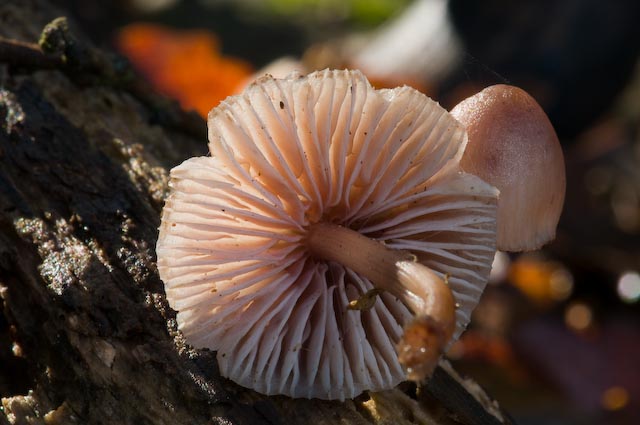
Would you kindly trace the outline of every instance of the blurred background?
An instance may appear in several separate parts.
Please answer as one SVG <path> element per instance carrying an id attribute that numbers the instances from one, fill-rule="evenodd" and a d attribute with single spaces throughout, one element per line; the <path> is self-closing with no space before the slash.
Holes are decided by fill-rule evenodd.
<path id="1" fill-rule="evenodd" d="M 238 91 L 265 67 L 277 77 L 295 69 L 305 72 L 330 66 L 360 68 L 377 87 L 411 84 L 448 108 L 489 84 L 506 83 L 519 86 L 530 92 L 546 110 L 562 141 L 567 167 L 567 198 L 556 241 L 541 251 L 524 255 L 497 254 L 491 281 L 469 329 L 449 354 L 458 369 L 483 385 L 520 424 L 640 424 L 640 63 L 640 1 L 634 0 L 601 1 L 597 0 L 336 0 L 120 0 L 114 1 L 58 0 L 98 45 L 116 49 L 159 91 L 203 116 L 223 98 Z"/>

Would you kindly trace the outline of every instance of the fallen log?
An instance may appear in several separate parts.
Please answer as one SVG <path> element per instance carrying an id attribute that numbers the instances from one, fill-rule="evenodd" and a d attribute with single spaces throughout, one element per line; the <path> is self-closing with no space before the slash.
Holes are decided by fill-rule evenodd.
<path id="1" fill-rule="evenodd" d="M 157 96 L 116 56 L 95 48 L 63 19 L 54 19 L 63 13 L 44 0 L 15 0 L 0 4 L 0 239 L 0 424 L 110 423 L 127 424 L 302 424 L 375 423 L 486 424 L 511 423 L 507 416 L 475 383 L 460 378 L 446 363 L 438 368 L 432 380 L 422 389 L 408 384 L 387 392 L 366 394 L 345 402 L 268 397 L 238 386 L 218 375 L 214 352 L 190 349 L 176 329 L 175 312 L 168 307 L 155 265 L 155 246 L 159 216 L 167 190 L 168 170 L 186 158 L 206 153 L 206 131 L 203 119 L 180 110 L 177 104 Z"/>

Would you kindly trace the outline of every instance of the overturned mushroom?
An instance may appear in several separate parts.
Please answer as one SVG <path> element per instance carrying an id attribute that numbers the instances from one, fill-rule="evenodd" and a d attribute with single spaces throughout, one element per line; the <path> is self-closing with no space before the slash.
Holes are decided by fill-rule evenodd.
<path id="1" fill-rule="evenodd" d="M 359 71 L 325 71 L 304 77 L 294 76 L 282 80 L 266 77 L 248 87 L 243 94 L 229 98 L 209 114 L 210 157 L 191 158 L 172 170 L 172 191 L 164 209 L 157 248 L 158 265 L 170 305 L 176 310 L 179 327 L 191 345 L 216 349 L 221 375 L 262 393 L 326 399 L 352 398 L 365 390 L 380 390 L 393 387 L 406 378 L 421 379 L 430 372 L 444 348 L 463 331 L 486 283 L 495 250 L 496 189 L 473 175 L 461 172 L 459 164 L 467 138 L 463 127 L 435 102 L 409 87 L 375 91 Z"/>

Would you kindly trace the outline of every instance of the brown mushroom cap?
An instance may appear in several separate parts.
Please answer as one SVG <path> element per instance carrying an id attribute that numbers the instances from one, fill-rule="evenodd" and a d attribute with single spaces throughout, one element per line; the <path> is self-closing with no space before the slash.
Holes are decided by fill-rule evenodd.
<path id="1" fill-rule="evenodd" d="M 316 258 L 309 250 L 309 229 L 323 222 L 379 242 L 390 251 L 403 250 L 449 284 L 457 304 L 454 338 L 463 331 L 484 288 L 495 251 L 495 221 L 497 190 L 473 175 L 461 172 L 458 165 L 467 139 L 462 126 L 435 102 L 409 87 L 375 91 L 359 71 L 324 71 L 304 77 L 296 76 L 280 80 L 266 77 L 249 86 L 243 94 L 226 99 L 208 115 L 211 157 L 191 158 L 171 171 L 171 193 L 164 208 L 157 247 L 158 265 L 170 305 L 176 310 L 179 327 L 191 345 L 216 350 L 221 374 L 240 384 L 266 394 L 283 394 L 295 397 L 341 399 L 354 397 L 363 391 L 390 389 L 406 378 L 395 351 L 406 325 L 413 317 L 412 310 L 435 300 L 413 300 L 422 289 L 416 280 L 392 293 L 384 291 L 366 308 L 350 308 L 354 301 L 376 292 L 370 280 L 342 263 L 341 247 L 337 242 L 334 254 Z"/>
<path id="2" fill-rule="evenodd" d="M 500 190 L 498 205 L 498 228 L 497 243 L 498 249 L 506 251 L 521 251 L 537 249 L 554 238 L 564 201 L 566 181 L 563 154 L 556 134 L 547 116 L 538 103 L 522 89 L 506 85 L 495 85 L 486 88 L 477 94 L 466 99 L 454 107 L 451 114 L 466 127 L 469 139 L 461 164 L 462 170 L 476 175 Z"/>

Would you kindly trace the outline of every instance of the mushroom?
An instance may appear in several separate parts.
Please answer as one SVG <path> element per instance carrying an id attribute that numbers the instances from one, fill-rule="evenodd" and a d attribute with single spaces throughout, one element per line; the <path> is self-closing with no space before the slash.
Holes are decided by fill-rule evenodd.
<path id="1" fill-rule="evenodd" d="M 305 76 L 293 75 L 281 80 L 266 76 L 212 110 L 208 117 L 210 157 L 191 158 L 171 171 L 171 192 L 164 208 L 157 247 L 158 267 L 171 307 L 177 311 L 177 325 L 191 345 L 216 350 L 221 375 L 262 393 L 325 399 L 351 399 L 366 390 L 390 389 L 408 377 L 419 381 L 430 373 L 444 349 L 462 333 L 487 281 L 495 249 L 497 189 L 472 174 L 461 172 L 459 164 L 467 140 L 463 126 L 433 100 L 406 86 L 390 90 L 374 90 L 361 72 L 325 70 Z"/>
<path id="2" fill-rule="evenodd" d="M 505 251 L 525 251 L 537 249 L 554 238 L 564 201 L 566 183 L 563 153 L 555 132 L 547 116 L 538 103 L 522 89 L 506 85 L 495 85 L 486 88 L 477 94 L 464 100 L 452 109 L 451 114 L 466 127 L 469 139 L 461 163 L 462 169 L 479 177 L 499 189 L 497 244 L 498 249 Z"/>

